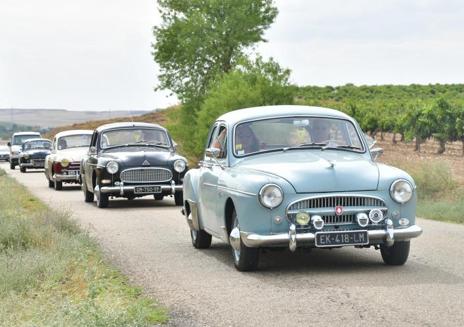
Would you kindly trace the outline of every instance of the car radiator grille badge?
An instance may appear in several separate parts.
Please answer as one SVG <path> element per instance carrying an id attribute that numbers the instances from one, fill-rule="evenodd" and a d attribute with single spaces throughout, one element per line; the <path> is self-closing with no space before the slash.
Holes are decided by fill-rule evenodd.
<path id="1" fill-rule="evenodd" d="M 150 166 L 150 162 L 147 160 L 145 160 L 142 164 L 142 166 Z"/>

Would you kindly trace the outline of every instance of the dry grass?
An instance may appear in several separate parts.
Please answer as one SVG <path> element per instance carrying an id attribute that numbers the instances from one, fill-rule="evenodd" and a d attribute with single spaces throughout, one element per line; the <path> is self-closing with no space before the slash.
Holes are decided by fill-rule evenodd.
<path id="1" fill-rule="evenodd" d="M 140 290 L 129 285 L 127 279 L 105 261 L 96 243 L 71 220 L 66 213 L 51 211 L 12 179 L 0 172 L 0 188 L 8 190 L 0 198 L 0 326 L 149 326 L 166 321 L 166 312 L 152 301 L 142 296 Z"/>

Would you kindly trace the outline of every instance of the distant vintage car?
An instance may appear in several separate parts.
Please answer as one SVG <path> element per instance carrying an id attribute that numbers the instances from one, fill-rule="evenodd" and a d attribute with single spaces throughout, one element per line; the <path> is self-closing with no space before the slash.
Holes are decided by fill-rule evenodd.
<path id="1" fill-rule="evenodd" d="M 192 243 L 197 248 L 208 248 L 211 243 L 211 235 L 231 244 L 233 260 L 237 269 L 242 271 L 255 269 L 258 264 L 259 248 L 284 247 L 293 251 L 301 247 L 334 248 L 350 246 L 380 249 L 384 263 L 391 265 L 400 265 L 406 262 L 409 254 L 410 240 L 423 232 L 415 223 L 416 201 L 416 186 L 410 175 L 399 169 L 375 162 L 382 149 L 370 149 L 357 122 L 346 114 L 331 109 L 302 106 L 270 106 L 238 110 L 225 114 L 217 119 L 210 131 L 203 160 L 199 168 L 190 170 L 184 177 L 184 213 L 190 228 Z"/>
<path id="2" fill-rule="evenodd" d="M 182 185 L 184 176 L 187 170 L 187 160 L 177 154 L 174 143 L 167 130 L 159 125 L 146 123 L 138 123 L 129 122 L 103 125 L 97 128 L 92 135 L 90 150 L 81 163 L 81 170 L 82 188 L 86 202 L 93 202 L 96 195 L 98 207 L 103 208 L 108 206 L 110 197 L 124 197 L 128 199 L 149 195 L 153 195 L 156 200 L 162 200 L 165 195 L 174 195 L 176 205 L 182 205 Z"/>
<path id="3" fill-rule="evenodd" d="M 7 161 L 9 161 L 10 153 L 9 147 L 1 145 L 0 148 L 0 160 Z"/>
<path id="4" fill-rule="evenodd" d="M 49 187 L 53 188 L 56 190 L 61 190 L 63 186 L 63 183 L 80 184 L 80 162 L 88 151 L 93 130 L 68 130 L 56 134 L 53 140 L 53 148 L 51 154 L 46 157 L 44 171 Z"/>
<path id="5" fill-rule="evenodd" d="M 21 150 L 19 157 L 19 161 L 20 171 L 24 173 L 28 169 L 40 169 L 44 168 L 45 157 L 50 154 L 52 146 L 51 141 L 47 139 L 37 138 L 29 139 L 23 142 Z"/>
<path id="6" fill-rule="evenodd" d="M 22 143 L 27 140 L 29 139 L 36 138 L 41 138 L 41 137 L 40 133 L 36 132 L 17 132 L 12 135 L 11 139 L 12 140 L 8 142 L 8 145 L 10 149 L 10 154 L 9 158 L 10 164 L 10 169 L 14 170 L 17 165 L 19 165 L 19 158 L 21 150 Z"/>

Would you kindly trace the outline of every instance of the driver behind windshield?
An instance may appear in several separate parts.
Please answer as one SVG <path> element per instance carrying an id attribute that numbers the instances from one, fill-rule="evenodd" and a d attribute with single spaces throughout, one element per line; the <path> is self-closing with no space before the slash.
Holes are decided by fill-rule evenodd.
<path id="1" fill-rule="evenodd" d="M 330 126 L 329 122 L 325 119 L 312 119 L 311 122 L 310 128 L 311 140 L 313 143 L 328 143 L 330 140 Z"/>

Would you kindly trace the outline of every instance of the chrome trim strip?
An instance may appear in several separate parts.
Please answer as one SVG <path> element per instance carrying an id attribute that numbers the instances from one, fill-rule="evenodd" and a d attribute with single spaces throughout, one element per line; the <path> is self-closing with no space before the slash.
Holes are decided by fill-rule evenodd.
<path id="1" fill-rule="evenodd" d="M 221 189 L 233 192 L 240 193 L 246 195 L 253 196 L 257 196 L 257 194 L 256 193 L 248 192 L 232 188 L 219 185 L 217 187 Z"/>
<path id="2" fill-rule="evenodd" d="M 300 212 L 305 212 L 310 214 L 335 215 L 335 209 L 326 209 L 326 210 L 322 208 L 306 208 L 308 209 L 292 210 L 288 210 L 287 213 L 290 214 L 296 214 Z M 383 211 L 388 211 L 388 207 L 377 207 L 374 206 L 370 207 L 344 207 L 343 210 L 343 214 L 353 214 L 357 213 L 361 211 L 368 211 L 374 209 L 379 209 Z"/>
<path id="3" fill-rule="evenodd" d="M 243 232 L 241 232 L 241 237 L 244 244 L 249 247 L 262 247 L 278 245 L 289 245 L 290 239 L 290 233 L 273 234 L 265 235 Z M 403 241 L 420 236 L 423 232 L 421 227 L 414 225 L 409 227 L 390 230 L 381 229 L 381 230 L 368 230 L 369 244 L 372 244 L 372 241 L 387 241 L 390 233 L 393 233 L 394 240 L 399 241 L 397 240 Z M 297 244 L 301 243 L 314 246 L 315 242 L 315 233 L 296 233 L 296 240 Z"/>

